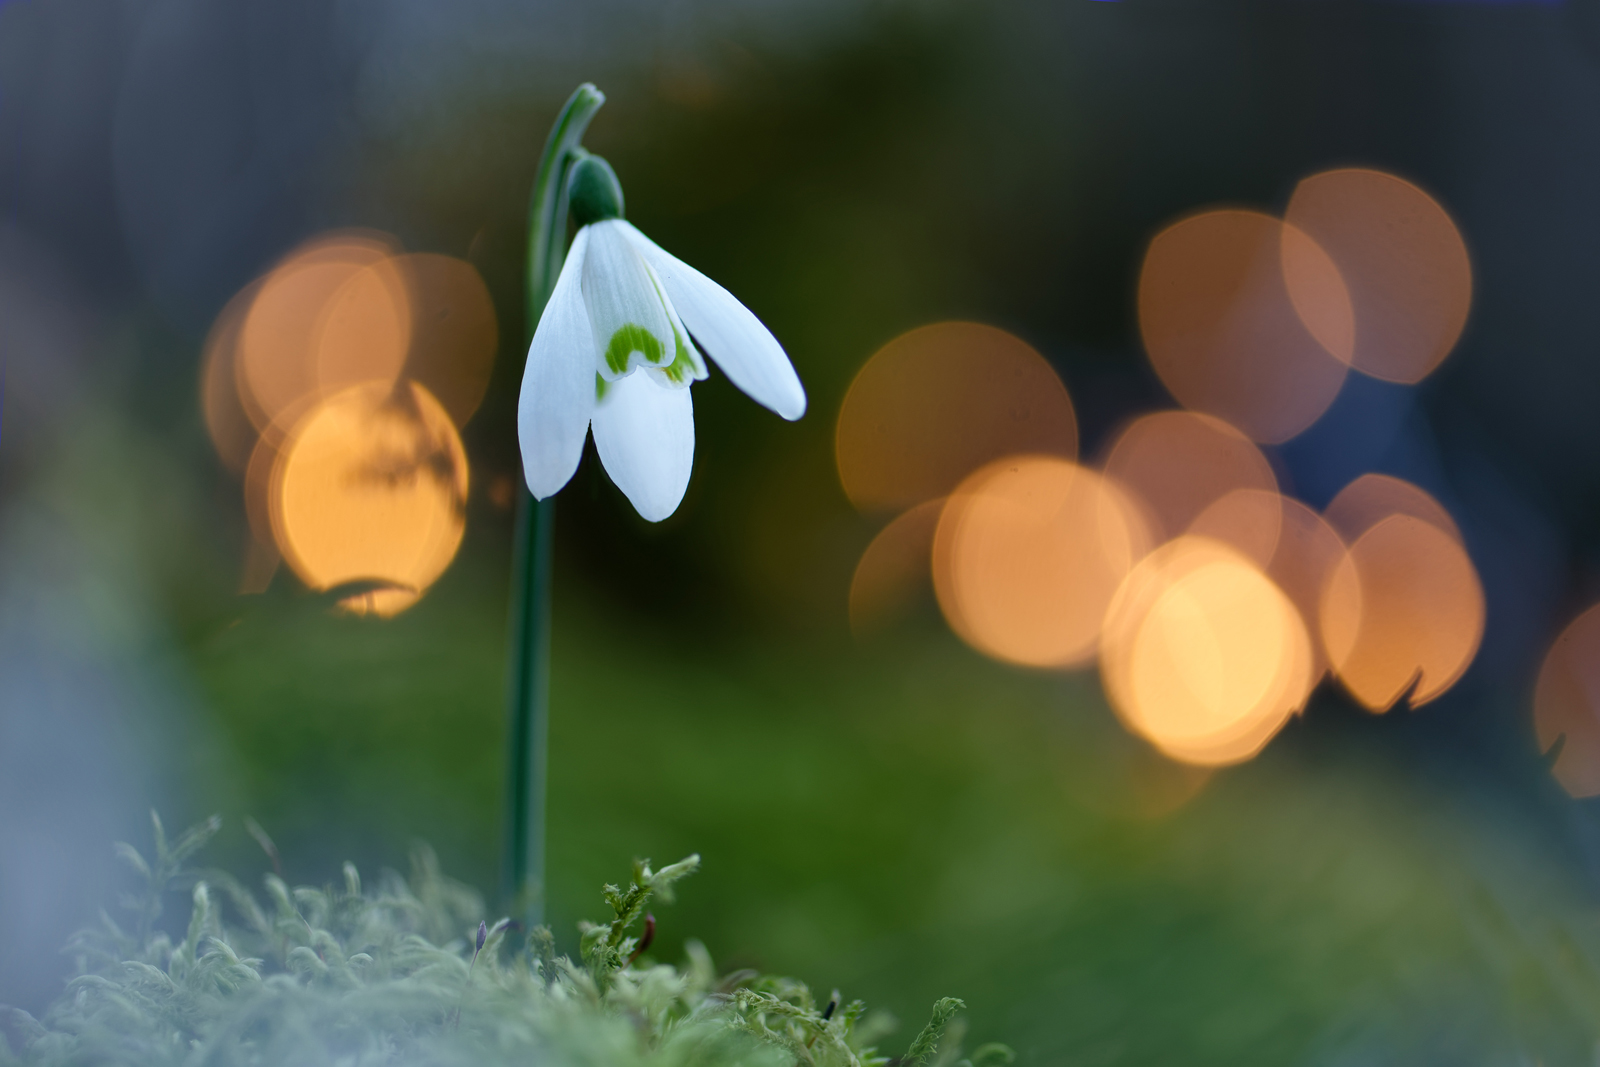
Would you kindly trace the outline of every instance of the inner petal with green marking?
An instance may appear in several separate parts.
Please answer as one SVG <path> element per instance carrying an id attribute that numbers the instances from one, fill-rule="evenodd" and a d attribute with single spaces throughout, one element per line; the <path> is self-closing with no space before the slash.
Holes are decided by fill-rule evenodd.
<path id="1" fill-rule="evenodd" d="M 658 284 L 647 265 L 616 228 L 618 224 L 612 221 L 596 223 L 585 229 L 590 235 L 582 269 L 582 292 L 592 331 L 598 372 L 608 380 L 617 380 L 642 367 L 658 369 L 672 363 L 675 355 L 673 318 Z"/>
<path id="2" fill-rule="evenodd" d="M 613 333 L 605 349 L 604 358 L 607 365 L 615 374 L 621 375 L 627 373 L 632 355 L 637 352 L 648 363 L 655 365 L 663 361 L 665 347 L 661 340 L 644 327 L 634 323 L 626 323 Z M 680 340 L 679 345 L 680 352 L 682 347 Z"/>

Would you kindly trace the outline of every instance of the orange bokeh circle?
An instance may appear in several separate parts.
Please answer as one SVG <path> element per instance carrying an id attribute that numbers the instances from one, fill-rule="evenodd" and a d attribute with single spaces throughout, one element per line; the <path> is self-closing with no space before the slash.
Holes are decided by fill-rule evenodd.
<path id="1" fill-rule="evenodd" d="M 1308 428 L 1331 405 L 1345 379 L 1354 327 L 1349 297 L 1339 272 L 1317 244 L 1300 231 L 1268 215 L 1244 210 L 1215 210 L 1183 219 L 1157 234 L 1147 250 L 1138 285 L 1138 312 L 1142 338 L 1154 369 L 1175 398 L 1187 408 L 1219 416 L 1258 442 L 1282 443 Z"/>
<path id="2" fill-rule="evenodd" d="M 1324 519 L 1348 543 L 1352 543 L 1370 528 L 1391 515 L 1404 514 L 1433 525 L 1459 542 L 1462 538 L 1458 525 L 1449 513 L 1433 496 L 1414 484 L 1389 475 L 1369 473 L 1358 477 L 1341 490 L 1324 510 Z"/>
<path id="3" fill-rule="evenodd" d="M 1207 505 L 1189 526 L 1187 532 L 1227 544 L 1263 568 L 1268 567 L 1278 550 L 1284 519 L 1284 498 L 1275 491 L 1246 488 L 1232 490 Z"/>
<path id="4" fill-rule="evenodd" d="M 1558 782 L 1573 798 L 1600 795 L 1600 605 L 1586 610 L 1558 636 L 1543 661 L 1534 693 L 1534 722 L 1541 752 L 1548 752 L 1560 741 L 1551 769 Z"/>
<path id="5" fill-rule="evenodd" d="M 1297 608 L 1311 638 L 1313 681 L 1319 681 L 1328 672 L 1329 664 L 1321 628 L 1321 597 L 1331 577 L 1347 555 L 1347 548 L 1337 532 L 1316 512 L 1297 500 L 1281 497 L 1282 514 L 1278 543 L 1266 572 Z"/>
<path id="6" fill-rule="evenodd" d="M 1262 568 L 1296 608 L 1310 637 L 1313 681 L 1318 680 L 1327 672 L 1328 662 L 1321 637 L 1320 605 L 1323 588 L 1347 552 L 1342 539 L 1320 515 L 1299 501 L 1263 490 L 1243 489 L 1230 492 L 1206 508 L 1189 527 L 1189 533 L 1225 543 Z"/>
<path id="7" fill-rule="evenodd" d="M 1465 326 L 1472 298 L 1471 266 L 1466 246 L 1453 220 L 1433 198 L 1412 184 L 1393 175 L 1369 169 L 1352 168 L 1322 172 L 1299 182 L 1286 209 L 1286 221 L 1316 242 L 1336 266 L 1348 290 L 1355 326 L 1350 364 L 1360 371 L 1387 381 L 1416 384 L 1449 354 Z"/>
<path id="8" fill-rule="evenodd" d="M 1125 575 L 1150 546 L 1137 511 L 1118 487 L 1097 473 L 1056 457 L 1024 456 L 998 461 L 971 475 L 946 502 L 935 533 L 932 558 L 935 593 L 950 627 L 973 647 L 998 659 L 1035 667 L 1071 667 L 1094 656 L 1106 606 Z"/>
<path id="9" fill-rule="evenodd" d="M 393 586 L 353 593 L 343 604 L 350 610 L 389 616 L 409 606 L 450 565 L 464 533 L 469 467 L 459 437 L 445 409 L 424 389 L 414 383 L 373 382 L 352 387 L 319 402 L 294 424 L 276 455 L 268 494 L 272 532 L 282 554 L 302 580 L 313 589 L 326 590 L 350 583 L 369 582 Z"/>
<path id="10" fill-rule="evenodd" d="M 1153 535 L 1158 541 L 1178 536 L 1212 503 L 1238 488 L 1276 493 L 1277 479 L 1263 453 L 1239 431 L 1216 417 L 1183 411 L 1164 411 L 1140 417 L 1124 428 L 1110 448 L 1103 465 L 1105 473 L 1133 494 L 1146 510 Z"/>
<path id="11" fill-rule="evenodd" d="M 896 510 L 949 494 L 962 479 L 984 464 L 1013 454 L 1043 454 L 1074 460 L 1078 449 L 1077 422 L 1070 398 L 1056 371 L 1031 346 L 1001 329 L 973 323 L 949 322 L 916 328 L 885 345 L 859 370 L 841 406 L 836 431 L 836 456 L 841 483 L 853 504 L 864 511 Z"/>
<path id="12" fill-rule="evenodd" d="M 1461 542 L 1434 524 L 1406 514 L 1394 514 L 1374 525 L 1353 542 L 1327 582 L 1320 605 L 1321 630 L 1332 669 L 1350 693 L 1371 711 L 1385 712 L 1410 691 L 1409 705 L 1416 707 L 1440 696 L 1466 671 L 1476 653 L 1485 623 L 1485 601 L 1477 573 Z"/>
<path id="13" fill-rule="evenodd" d="M 1127 726 L 1173 758 L 1206 766 L 1244 761 L 1257 753 L 1304 703 L 1315 681 L 1310 641 L 1298 610 L 1254 562 L 1227 544 L 1187 534 L 1155 550 L 1130 573 L 1107 612 L 1102 640 L 1101 675 L 1109 700 Z"/>
<path id="14" fill-rule="evenodd" d="M 410 296 L 404 278 L 391 256 L 392 246 L 374 235 L 333 233 L 305 244 L 258 282 L 255 295 L 238 329 L 236 367 L 240 401 L 258 430 L 265 432 L 291 404 L 310 396 L 326 396 L 362 381 L 395 381 L 404 366 L 410 341 Z"/>

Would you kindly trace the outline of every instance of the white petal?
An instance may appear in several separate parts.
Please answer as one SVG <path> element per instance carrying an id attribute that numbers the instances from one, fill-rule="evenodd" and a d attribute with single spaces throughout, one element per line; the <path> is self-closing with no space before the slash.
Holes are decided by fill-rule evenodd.
<path id="1" fill-rule="evenodd" d="M 582 276 L 582 292 L 592 328 L 597 360 L 595 368 L 608 382 L 616 380 L 645 365 L 670 366 L 675 356 L 673 328 L 664 292 L 617 220 L 608 220 L 586 227 L 592 234 Z"/>
<path id="2" fill-rule="evenodd" d="M 673 307 L 704 347 L 707 353 L 742 391 L 786 419 L 798 419 L 806 409 L 806 394 L 783 348 L 757 317 L 720 285 L 658 247 L 629 223 L 617 222 L 659 278 Z"/>
<path id="3" fill-rule="evenodd" d="M 607 472 L 644 518 L 655 523 L 672 515 L 686 492 L 692 468 L 694 447 L 694 427 L 690 388 L 658 384 L 648 374 L 636 373 L 607 385 L 594 410 L 593 427 L 597 450 Z"/>
<path id="4" fill-rule="evenodd" d="M 578 232 L 552 294 L 543 311 L 530 346 L 519 398 L 518 429 L 525 476 L 531 492 L 539 500 L 556 493 L 569 481 L 578 466 L 595 401 L 595 348 L 580 283 L 590 239 L 590 227 Z"/>

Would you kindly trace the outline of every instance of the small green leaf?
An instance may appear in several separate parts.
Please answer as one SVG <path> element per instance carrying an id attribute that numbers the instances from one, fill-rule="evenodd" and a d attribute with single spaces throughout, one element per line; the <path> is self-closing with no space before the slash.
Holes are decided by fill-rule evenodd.
<path id="1" fill-rule="evenodd" d="M 948 1027 L 958 1012 L 966 1007 L 964 1002 L 957 998 L 945 997 L 936 1002 L 929 1021 L 915 1039 L 901 1061 L 907 1067 L 924 1067 L 931 1062 Z"/>
<path id="2" fill-rule="evenodd" d="M 175 873 L 182 863 L 199 850 L 221 829 L 221 816 L 213 815 L 205 821 L 186 830 L 171 847 L 166 860 Z"/>
<path id="3" fill-rule="evenodd" d="M 119 841 L 114 846 L 116 856 L 144 878 L 148 880 L 152 877 L 152 873 L 148 865 L 140 853 L 130 845 Z"/>

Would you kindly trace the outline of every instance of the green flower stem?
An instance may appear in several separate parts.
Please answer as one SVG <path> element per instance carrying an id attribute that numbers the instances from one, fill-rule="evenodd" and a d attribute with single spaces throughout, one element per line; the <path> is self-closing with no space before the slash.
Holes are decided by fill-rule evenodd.
<path id="1" fill-rule="evenodd" d="M 502 890 L 529 930 L 543 922 L 545 899 L 545 846 L 549 697 L 551 564 L 554 516 L 554 498 L 535 502 L 523 481 L 519 496 L 515 532 L 510 630 L 507 749 L 508 758 Z M 580 143 L 588 124 L 605 99 L 593 85 L 583 84 L 567 101 L 549 134 L 531 193 L 527 273 L 527 330 L 529 340 L 552 293 L 565 258 L 569 200 L 568 177 L 572 165 L 583 153 Z"/>

